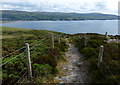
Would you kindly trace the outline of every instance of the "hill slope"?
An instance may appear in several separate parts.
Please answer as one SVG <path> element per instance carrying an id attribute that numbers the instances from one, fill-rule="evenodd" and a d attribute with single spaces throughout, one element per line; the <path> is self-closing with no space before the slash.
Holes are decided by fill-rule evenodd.
<path id="1" fill-rule="evenodd" d="M 11 21 L 26 20 L 106 20 L 117 19 L 117 16 L 115 15 L 106 14 L 96 13 L 67 13 L 53 12 L 31 12 L 21 11 L 7 10 L 2 10 L 2 20 L 5 21 Z"/>

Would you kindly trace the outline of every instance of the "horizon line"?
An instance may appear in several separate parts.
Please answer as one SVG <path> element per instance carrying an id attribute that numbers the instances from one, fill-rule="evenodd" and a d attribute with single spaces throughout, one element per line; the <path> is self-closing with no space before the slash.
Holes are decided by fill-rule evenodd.
<path id="1" fill-rule="evenodd" d="M 82 13 L 78 12 L 59 12 L 55 11 L 57 12 L 54 12 L 50 11 L 52 12 L 49 11 L 48 13 L 70 13 L 83 14 L 90 14 L 94 13 L 99 14 L 106 14 L 119 16 L 119 14 L 106 13 L 98 12 L 80 12 Z M 17 10 L 5 9 L 0 9 L 0 11 L 16 11 L 29 12 L 48 12 L 46 11 L 34 11 L 22 10 Z"/>

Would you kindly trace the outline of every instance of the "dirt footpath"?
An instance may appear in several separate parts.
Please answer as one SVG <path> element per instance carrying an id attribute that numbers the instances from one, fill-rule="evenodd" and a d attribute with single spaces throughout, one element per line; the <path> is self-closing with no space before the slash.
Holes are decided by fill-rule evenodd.
<path id="1" fill-rule="evenodd" d="M 61 71 L 63 74 L 63 75 L 55 77 L 54 80 L 57 81 L 59 82 L 57 83 L 90 83 L 90 80 L 88 76 L 88 70 L 86 65 L 85 62 L 82 61 L 82 55 L 79 54 L 81 53 L 79 53 L 77 48 L 72 44 L 69 43 L 68 39 L 66 39 L 66 40 L 69 45 L 68 51 L 64 54 L 66 54 L 66 58 L 65 56 L 67 62 L 63 65 L 61 66 L 59 67 L 61 67 Z"/>

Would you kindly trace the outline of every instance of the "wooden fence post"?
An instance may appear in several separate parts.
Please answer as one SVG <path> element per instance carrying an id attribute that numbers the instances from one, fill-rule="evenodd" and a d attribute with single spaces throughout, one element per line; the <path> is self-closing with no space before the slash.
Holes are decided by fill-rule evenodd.
<path id="1" fill-rule="evenodd" d="M 85 37 L 85 48 L 87 44 L 87 39 Z"/>
<path id="2" fill-rule="evenodd" d="M 54 50 L 54 35 L 52 33 L 52 46 Z"/>
<path id="3" fill-rule="evenodd" d="M 84 37 L 85 41 L 84 42 L 86 48 L 87 45 L 87 39 L 86 35 Z"/>
<path id="4" fill-rule="evenodd" d="M 98 59 L 98 68 L 100 64 L 101 61 L 102 63 L 103 58 L 104 46 L 102 44 L 100 47 Z"/>
<path id="5" fill-rule="evenodd" d="M 25 43 L 26 47 L 26 57 L 28 69 L 28 77 L 31 82 L 32 79 L 32 69 L 31 64 L 30 55 L 29 44 L 27 43 Z"/>
<path id="6" fill-rule="evenodd" d="M 107 36 L 107 32 L 106 31 L 105 36 Z"/>
<path id="7" fill-rule="evenodd" d="M 116 35 L 116 40 L 118 44 L 119 42 L 119 40 L 117 36 Z"/>
<path id="8" fill-rule="evenodd" d="M 61 41 L 60 42 L 61 38 L 61 36 L 59 34 L 58 38 L 59 36 L 58 41 L 59 46 Z"/>
<path id="9" fill-rule="evenodd" d="M 110 40 L 110 36 L 109 38 L 107 31 L 105 34 L 106 39 Z"/>

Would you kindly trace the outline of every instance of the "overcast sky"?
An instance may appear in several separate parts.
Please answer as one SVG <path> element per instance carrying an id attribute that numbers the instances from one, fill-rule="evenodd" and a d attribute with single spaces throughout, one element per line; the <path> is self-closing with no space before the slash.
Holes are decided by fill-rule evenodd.
<path id="1" fill-rule="evenodd" d="M 108 14 L 116 14 L 117 16 L 118 12 L 118 1 L 120 0 L 0 0 L 0 2 L 3 2 L 1 3 L 0 4 L 0 10 L 14 10 L 29 11 L 33 11 L 48 12 L 70 12 L 85 13 L 89 13 L 98 12 Z"/>

